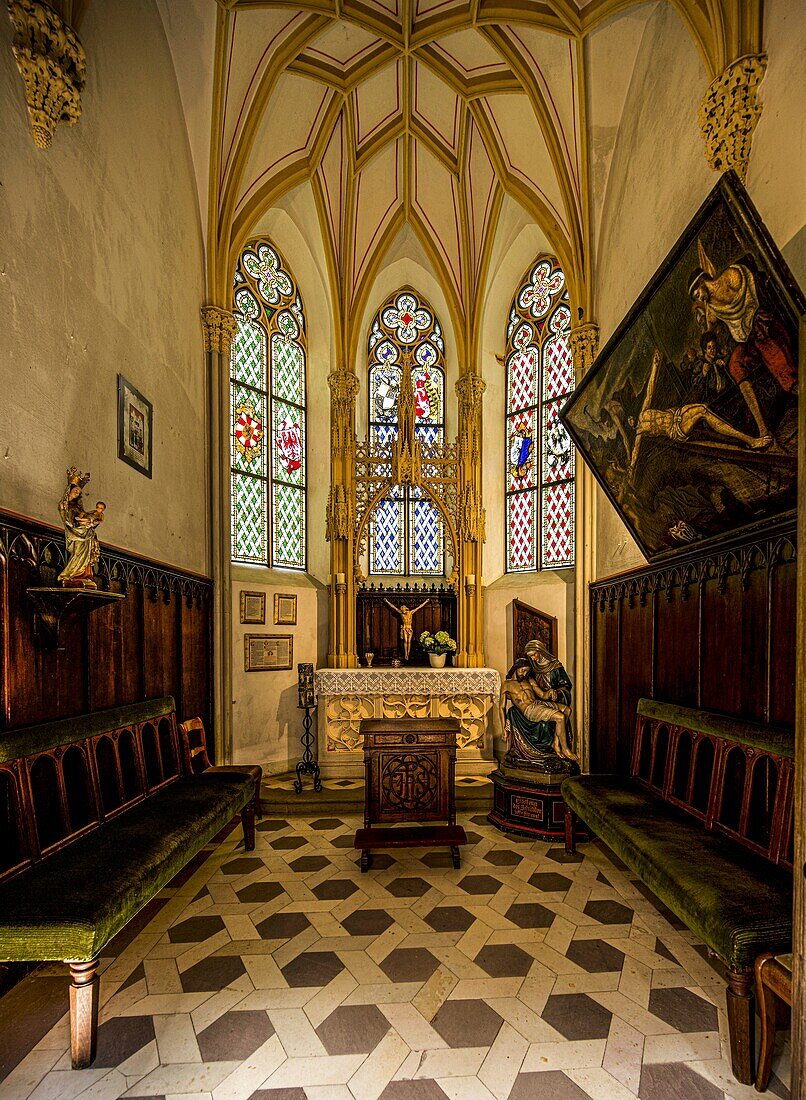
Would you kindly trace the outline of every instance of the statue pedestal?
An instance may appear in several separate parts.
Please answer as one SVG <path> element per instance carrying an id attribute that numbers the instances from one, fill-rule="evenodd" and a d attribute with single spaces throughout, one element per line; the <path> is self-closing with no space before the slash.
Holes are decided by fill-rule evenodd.
<path id="1" fill-rule="evenodd" d="M 489 822 L 503 831 L 530 836 L 549 841 L 563 841 L 565 836 L 565 805 L 560 788 L 564 779 L 579 771 L 575 764 L 564 763 L 561 771 L 546 773 L 526 768 L 519 768 L 504 764 L 490 775 L 494 788 L 493 808 L 488 817 Z"/>

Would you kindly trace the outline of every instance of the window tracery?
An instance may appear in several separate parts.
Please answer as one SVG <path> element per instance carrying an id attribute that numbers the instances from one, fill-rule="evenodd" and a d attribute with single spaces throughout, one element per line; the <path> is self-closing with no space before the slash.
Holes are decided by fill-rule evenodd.
<path id="1" fill-rule="evenodd" d="M 564 273 L 552 258 L 542 257 L 531 267 L 514 296 L 507 327 L 506 366 L 506 453 L 505 490 L 507 525 L 506 563 L 507 573 L 568 567 L 574 564 L 574 498 L 575 450 L 558 414 L 575 385 L 570 338 L 571 316 Z"/>
<path id="2" fill-rule="evenodd" d="M 303 570 L 306 564 L 306 338 L 304 308 L 295 282 L 280 254 L 267 239 L 249 242 L 239 258 L 234 278 L 234 311 L 237 327 L 230 354 L 231 551 L 233 561 Z"/>
<path id="3" fill-rule="evenodd" d="M 429 304 L 410 288 L 396 291 L 379 309 L 371 325 L 368 340 L 368 418 L 370 439 L 383 446 L 397 436 L 398 400 L 405 357 L 411 356 L 411 375 L 415 404 L 415 434 L 422 442 L 426 461 L 428 447 L 444 441 L 444 340 L 440 323 Z M 396 486 L 374 508 L 368 540 L 370 574 L 439 576 L 444 574 L 445 547 L 444 521 L 434 503 L 417 488 Z"/>

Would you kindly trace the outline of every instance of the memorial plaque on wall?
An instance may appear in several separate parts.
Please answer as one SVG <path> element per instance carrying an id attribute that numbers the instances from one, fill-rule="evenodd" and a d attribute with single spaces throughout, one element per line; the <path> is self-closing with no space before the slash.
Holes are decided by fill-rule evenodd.
<path id="1" fill-rule="evenodd" d="M 245 639 L 245 671 L 263 671 L 286 670 L 291 669 L 293 664 L 293 635 L 280 635 L 246 634 Z"/>

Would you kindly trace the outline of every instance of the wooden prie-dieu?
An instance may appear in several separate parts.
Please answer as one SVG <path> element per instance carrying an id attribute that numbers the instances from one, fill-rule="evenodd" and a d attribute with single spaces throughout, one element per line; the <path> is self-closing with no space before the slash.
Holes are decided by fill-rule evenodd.
<path id="1" fill-rule="evenodd" d="M 364 748 L 365 776 L 365 804 L 364 827 L 356 832 L 355 847 L 361 851 L 361 871 L 369 869 L 371 849 L 382 848 L 449 846 L 456 869 L 460 864 L 459 846 L 468 842 L 464 829 L 456 825 L 455 786 L 456 737 L 461 725 L 457 719 L 405 718 L 401 719 L 366 719 L 361 722 Z M 399 823 L 418 822 L 410 827 Z M 390 825 L 394 828 L 379 828 L 378 825 Z"/>

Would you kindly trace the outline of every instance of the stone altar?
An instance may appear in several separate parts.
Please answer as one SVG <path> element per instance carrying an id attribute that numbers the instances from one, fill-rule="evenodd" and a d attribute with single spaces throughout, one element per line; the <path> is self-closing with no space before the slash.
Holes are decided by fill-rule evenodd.
<path id="1" fill-rule="evenodd" d="M 399 668 L 338 669 L 324 668 L 315 672 L 315 687 L 318 703 L 318 758 L 323 777 L 362 777 L 364 768 L 360 726 L 361 719 L 402 718 L 456 718 L 461 725 L 457 740 L 457 776 L 487 775 L 495 763 L 492 751 L 492 729 L 488 730 L 488 717 L 497 700 L 500 688 L 500 674 L 492 668 Z"/>

